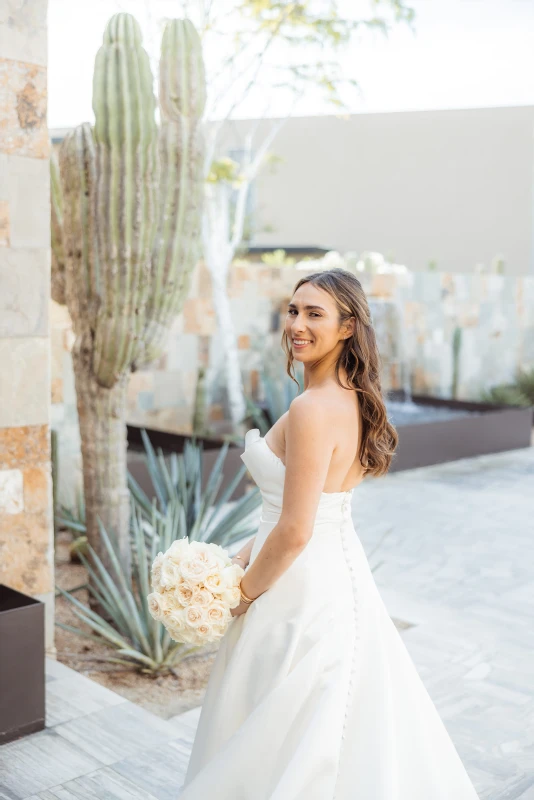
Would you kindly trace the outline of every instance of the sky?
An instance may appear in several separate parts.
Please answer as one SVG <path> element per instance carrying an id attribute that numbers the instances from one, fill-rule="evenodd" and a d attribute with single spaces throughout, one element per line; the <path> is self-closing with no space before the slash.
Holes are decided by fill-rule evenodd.
<path id="1" fill-rule="evenodd" d="M 360 91 L 346 96 L 350 113 L 388 112 L 433 109 L 473 108 L 534 105 L 534 0 L 404 0 L 416 11 L 413 33 L 407 25 L 396 26 L 387 37 L 374 33 L 361 37 L 343 57 L 343 73 L 359 82 Z M 146 0 L 49 0 L 48 21 L 49 38 L 48 121 L 50 129 L 67 128 L 85 121 L 94 122 L 91 104 L 94 57 L 102 42 L 102 34 L 108 18 L 119 10 L 134 13 L 143 29 L 145 46 L 156 53 L 159 42 L 157 20 L 146 16 Z M 300 116 L 333 113 L 332 108 L 312 93 L 303 100 L 296 111 Z M 165 16 L 181 16 L 181 3 L 177 0 L 150 0 L 150 7 Z M 251 117 L 263 115 L 262 98 L 251 96 L 234 116 Z M 269 108 L 272 117 L 284 113 L 282 96 L 278 107 L 275 99 Z M 350 0 L 352 7 L 363 0 Z"/>

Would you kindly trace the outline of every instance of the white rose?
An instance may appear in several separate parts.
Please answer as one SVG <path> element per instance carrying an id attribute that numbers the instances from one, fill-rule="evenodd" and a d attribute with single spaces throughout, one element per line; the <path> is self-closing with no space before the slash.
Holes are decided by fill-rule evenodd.
<path id="1" fill-rule="evenodd" d="M 239 586 L 227 588 L 223 591 L 220 598 L 222 602 L 232 608 L 236 607 L 240 603 L 241 597 L 240 590 Z"/>
<path id="2" fill-rule="evenodd" d="M 172 590 L 180 581 L 181 577 L 178 565 L 165 557 L 161 562 L 161 568 L 159 574 L 159 581 L 162 589 Z"/>
<path id="3" fill-rule="evenodd" d="M 177 585 L 175 591 L 175 595 L 179 603 L 184 607 L 190 604 L 192 599 L 193 594 L 193 590 L 186 582 L 182 581 Z"/>
<path id="4" fill-rule="evenodd" d="M 214 625 L 224 625 L 231 615 L 227 605 L 218 600 L 214 600 L 207 609 L 207 621 Z"/>
<path id="5" fill-rule="evenodd" d="M 196 637 L 193 631 L 187 627 L 179 625 L 181 626 L 168 626 L 167 629 L 169 634 L 174 641 L 182 643 L 188 643 L 194 644 L 196 641 Z"/>
<path id="6" fill-rule="evenodd" d="M 162 620 L 164 621 L 174 613 L 179 612 L 182 607 L 174 593 L 169 591 L 166 591 L 160 595 L 159 602 L 162 614 Z"/>
<path id="7" fill-rule="evenodd" d="M 213 568 L 217 564 L 217 560 L 215 556 L 215 551 L 211 545 L 205 542 L 195 540 L 190 543 L 190 550 L 193 555 L 202 559 L 206 564 L 210 564 Z"/>
<path id="8" fill-rule="evenodd" d="M 195 628 L 201 624 L 207 622 L 205 610 L 197 606 L 192 605 L 187 607 L 185 611 L 185 617 L 187 624 L 188 624 Z"/>
<path id="9" fill-rule="evenodd" d="M 213 633 L 213 629 L 212 625 L 206 622 L 203 622 L 195 628 L 195 631 L 200 640 L 209 641 L 212 637 Z"/>
<path id="10" fill-rule="evenodd" d="M 227 624 L 224 627 L 216 625 L 212 625 L 212 635 L 215 640 L 218 640 L 222 638 L 226 632 L 227 628 Z"/>
<path id="11" fill-rule="evenodd" d="M 179 539 L 174 540 L 166 552 L 166 557 L 175 563 L 179 565 L 183 558 L 187 556 L 190 548 L 188 537 L 184 537 Z"/>
<path id="12" fill-rule="evenodd" d="M 209 606 L 214 599 L 213 594 L 207 589 L 203 587 L 197 587 L 193 592 L 191 602 L 193 604 L 201 607 L 205 607 Z"/>
<path id="13" fill-rule="evenodd" d="M 162 567 L 164 559 L 164 554 L 160 551 L 155 558 L 152 565 L 151 570 L 151 581 L 153 590 L 157 592 L 161 591 L 162 589 L 161 579 Z"/>
<path id="14" fill-rule="evenodd" d="M 186 624 L 185 611 L 182 607 L 175 609 L 171 609 L 168 614 L 165 621 L 166 626 L 175 629 L 186 629 Z"/>
<path id="15" fill-rule="evenodd" d="M 188 582 L 192 587 L 197 584 L 203 582 L 206 576 L 211 572 L 213 565 L 207 564 L 203 558 L 196 554 L 185 558 L 181 561 L 181 574 L 184 580 Z"/>
<path id="16" fill-rule="evenodd" d="M 223 580 L 226 584 L 227 588 L 239 585 L 241 579 L 245 573 L 244 569 L 238 564 L 232 563 L 223 570 L 222 575 Z"/>
<path id="17" fill-rule="evenodd" d="M 230 557 L 228 553 L 224 548 L 219 545 L 215 543 L 210 543 L 208 546 L 212 555 L 216 560 L 220 568 L 223 568 L 232 563 Z"/>
<path id="18" fill-rule="evenodd" d="M 207 574 L 204 580 L 204 587 L 214 594 L 220 594 L 226 587 L 226 583 L 224 579 L 220 570 L 214 570 Z"/>
<path id="19" fill-rule="evenodd" d="M 153 618 L 159 621 L 163 619 L 163 612 L 160 601 L 161 595 L 157 592 L 152 592 L 147 596 L 148 608 L 150 613 Z"/>

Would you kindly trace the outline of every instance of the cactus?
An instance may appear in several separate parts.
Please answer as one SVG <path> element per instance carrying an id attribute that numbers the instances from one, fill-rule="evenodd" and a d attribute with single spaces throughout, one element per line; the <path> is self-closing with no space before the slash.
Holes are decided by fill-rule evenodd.
<path id="1" fill-rule="evenodd" d="M 457 398 L 459 379 L 460 355 L 462 343 L 462 329 L 460 326 L 456 326 L 453 333 L 452 350 L 452 376 L 451 395 L 453 399 Z"/>
<path id="2" fill-rule="evenodd" d="M 196 385 L 192 423 L 192 434 L 201 436 L 206 434 L 207 428 L 207 398 L 206 375 L 207 371 L 205 365 L 199 365 L 197 372 L 197 381 Z"/>
<path id="3" fill-rule="evenodd" d="M 205 83 L 199 36 L 190 21 L 173 20 L 167 23 L 163 36 L 160 66 L 161 126 L 156 125 L 152 74 L 137 21 L 128 13 L 119 13 L 110 18 L 96 57 L 93 84 L 94 129 L 88 122 L 78 126 L 64 138 L 59 155 L 60 181 L 52 181 L 55 207 L 62 210 L 62 236 L 53 237 L 53 246 L 60 242 L 64 249 L 64 260 L 58 248 L 53 264 L 57 272 L 64 261 L 64 293 L 76 336 L 73 357 L 82 449 L 88 540 L 108 567 L 108 557 L 100 542 L 99 524 L 116 534 L 121 562 L 128 573 L 131 568 L 129 538 L 129 494 L 127 488 L 125 407 L 129 373 L 160 355 L 168 329 L 183 303 L 198 255 L 203 183 L 204 151 L 201 121 L 205 100 Z"/>
<path id="4" fill-rule="evenodd" d="M 161 210 L 152 258 L 154 289 L 150 297 L 147 312 L 148 323 L 143 360 L 151 361 L 158 353 L 171 321 L 181 307 L 188 292 L 193 268 L 200 254 L 201 211 L 204 188 L 203 174 L 204 156 L 203 138 L 199 134 L 199 124 L 206 102 L 205 74 L 198 33 L 190 20 L 173 20 L 167 24 L 163 34 L 159 75 L 159 93 L 161 120 L 159 143 L 161 178 L 159 189 L 159 206 Z"/>
<path id="5" fill-rule="evenodd" d="M 65 296 L 65 259 L 63 233 L 63 199 L 61 190 L 60 175 L 58 160 L 52 144 L 50 142 L 50 182 L 51 204 L 51 292 L 53 300 L 62 305 L 66 303 Z"/>

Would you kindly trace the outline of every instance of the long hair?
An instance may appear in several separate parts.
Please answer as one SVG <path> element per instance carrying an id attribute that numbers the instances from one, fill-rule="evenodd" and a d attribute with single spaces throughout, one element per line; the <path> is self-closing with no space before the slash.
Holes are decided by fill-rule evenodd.
<path id="1" fill-rule="evenodd" d="M 360 281 L 350 272 L 339 268 L 304 275 L 295 285 L 293 293 L 305 283 L 309 283 L 329 293 L 334 300 L 338 309 L 340 326 L 351 318 L 355 317 L 354 334 L 346 339 L 335 369 L 338 385 L 358 392 L 363 423 L 359 457 L 366 474 L 380 476 L 388 471 L 398 440 L 397 430 L 388 420 L 380 382 L 380 371 L 381 361 L 372 324 L 368 302 Z M 284 329 L 281 343 L 287 357 L 286 370 L 289 377 L 299 385 L 293 373 L 293 355 L 288 336 Z M 338 375 L 342 366 L 346 371 L 349 387 L 344 387 Z"/>

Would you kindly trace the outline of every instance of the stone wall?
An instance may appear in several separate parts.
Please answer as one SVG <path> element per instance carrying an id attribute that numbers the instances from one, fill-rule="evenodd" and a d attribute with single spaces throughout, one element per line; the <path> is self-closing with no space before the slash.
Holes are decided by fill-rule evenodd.
<path id="1" fill-rule="evenodd" d="M 534 277 L 426 272 L 356 272 L 369 300 L 383 365 L 383 384 L 385 388 L 408 388 L 413 393 L 451 397 L 454 330 L 461 328 L 461 341 L 458 357 L 458 399 L 475 400 L 489 386 L 512 379 L 518 366 L 534 366 Z M 223 420 L 227 414 L 221 373 L 225 355 L 215 332 L 215 316 L 211 301 L 209 276 L 204 265 L 199 264 L 182 316 L 171 331 L 165 355 L 152 369 L 136 373 L 130 380 L 128 413 L 131 423 L 179 431 L 190 431 L 198 362 L 210 344 L 213 375 L 211 421 Z M 288 302 L 298 279 L 318 268 L 312 262 L 306 271 L 293 267 L 272 267 L 256 263 L 233 265 L 230 276 L 229 289 L 246 391 L 257 400 L 259 392 L 258 370 L 261 360 L 257 349 L 268 343 L 283 356 L 279 345 Z"/>
<path id="2" fill-rule="evenodd" d="M 31 0 L 21 3 L 4 0 L 0 17 L 0 189 L 0 582 L 46 602 L 46 645 L 48 653 L 54 653 L 54 598 L 53 539 L 51 513 L 49 308 L 50 280 L 49 144 L 47 126 L 47 61 L 46 0 Z"/>
<path id="3" fill-rule="evenodd" d="M 512 379 L 518 366 L 534 366 L 534 279 L 494 274 L 473 274 L 355 271 L 369 299 L 383 365 L 384 388 L 407 388 L 413 393 L 451 397 L 454 356 L 453 340 L 455 328 L 461 329 L 461 343 L 457 354 L 458 366 L 457 398 L 478 399 L 483 388 Z M 225 356 L 217 336 L 209 273 L 201 262 L 194 272 L 190 292 L 182 313 L 170 333 L 165 354 L 152 368 L 131 375 L 128 397 L 128 421 L 133 424 L 177 432 L 190 433 L 198 365 L 211 363 L 211 399 L 209 421 L 214 429 L 224 430 L 227 411 L 222 370 Z M 273 267 L 260 263 L 238 262 L 232 266 L 228 285 L 246 391 L 253 399 L 261 399 L 259 372 L 261 347 L 269 344 L 284 362 L 279 344 L 287 306 L 294 286 L 301 276 L 318 268 L 312 261 L 306 271 L 295 267 Z M 52 303 L 53 420 L 59 432 L 60 468 L 69 480 L 60 480 L 60 500 L 69 506 L 80 488 L 79 449 L 71 360 L 72 331 L 66 310 Z"/>

